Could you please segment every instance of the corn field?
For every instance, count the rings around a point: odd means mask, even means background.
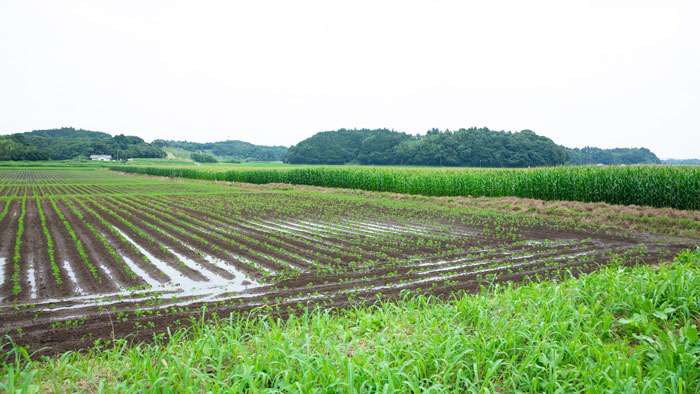
[[[546,200],[561,200],[661,207],[696,210],[700,208],[700,168],[684,166],[566,167],[523,169],[459,169],[372,167],[328,167],[241,169],[206,169],[112,166],[112,170],[149,175],[223,181],[237,181],[257,184],[274,183],[284,183],[328,187],[347,188],[435,196],[472,196],[501,197],[508,196]]]

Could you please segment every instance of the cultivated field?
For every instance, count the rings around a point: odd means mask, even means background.
[[[289,166],[258,168],[243,166],[206,166],[196,167],[111,165],[111,169],[126,172],[160,176],[225,181],[237,181],[257,184],[280,183],[391,192],[432,196],[515,197],[545,200],[557,200],[591,202],[606,202],[611,204],[665,207],[687,210],[700,210],[700,166],[578,166],[507,169],[400,167],[346,166]]]
[[[589,272],[605,264],[651,264],[668,259],[690,243],[662,241],[649,235],[607,230],[570,222],[427,205],[420,202],[295,190],[264,189],[250,190],[224,182],[219,184],[172,181],[120,175],[100,170],[0,170],[0,328],[19,343],[62,350],[92,345],[96,339],[111,339],[131,334],[145,338],[184,318],[203,315],[200,306],[206,306],[207,313],[242,312],[258,309],[284,314],[306,305],[342,306],[352,302],[397,296],[405,290],[445,294],[460,289],[476,289],[493,282],[535,280],[557,276],[565,272]]]

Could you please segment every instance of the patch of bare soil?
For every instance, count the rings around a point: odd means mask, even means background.
[[[610,263],[614,255],[625,256],[624,264],[654,264],[669,259],[688,244],[649,243],[652,238],[586,229],[563,229],[545,225],[521,223],[520,230],[528,236],[529,243],[505,243],[497,237],[481,237],[478,249],[432,258],[426,252],[423,259],[412,261],[393,259],[371,262],[355,267],[341,262],[321,261],[329,266],[340,267],[332,272],[309,272],[240,292],[221,293],[214,298],[202,299],[184,294],[178,299],[160,296],[156,289],[134,297],[110,296],[97,302],[86,303],[70,298],[52,308],[39,298],[35,308],[2,309],[3,330],[18,343],[47,354],[91,346],[98,339],[103,342],[125,337],[138,341],[152,339],[154,334],[187,322],[189,318],[202,316],[201,307],[207,305],[207,312],[225,316],[229,313],[248,313],[261,310],[282,315],[293,313],[301,306],[322,307],[341,307],[359,302],[373,302],[379,293],[384,298],[397,298],[405,290],[444,295],[460,290],[476,291],[483,285],[507,281],[516,283],[591,272]],[[413,250],[406,250],[406,254],[421,254]],[[260,232],[259,240],[266,240],[265,234]],[[97,253],[96,248],[91,246],[89,253]],[[466,230],[455,224],[455,231]],[[80,229],[81,238],[88,236]]]
[[[56,284],[46,255],[45,238],[35,204],[27,204],[25,243],[21,250],[22,288],[32,289],[32,282],[24,273],[34,269],[36,289],[11,300],[9,280],[20,203],[15,199],[0,227],[0,257],[5,259],[0,330],[18,343],[47,354],[79,349],[119,338],[143,341],[203,315],[202,306],[209,315],[268,313],[284,316],[304,309],[338,307],[400,297],[404,291],[446,295],[459,291],[478,291],[481,287],[500,282],[524,283],[592,272],[611,264],[661,264],[683,249],[696,247],[697,241],[685,238],[672,238],[596,226],[592,217],[599,215],[615,218],[635,217],[651,209],[654,218],[676,216],[675,220],[695,221],[696,214],[635,207],[623,209],[605,204],[563,203],[508,198],[500,199],[448,197],[441,198],[281,185],[263,186],[237,184],[231,186],[247,193],[197,194],[158,196],[135,195],[56,198],[57,204],[75,233],[76,241],[47,199],[40,199],[52,240],[63,286]],[[145,287],[146,277],[131,277],[96,234],[101,234],[114,252],[133,261],[148,277],[157,277],[160,272],[179,273],[184,284],[164,280],[154,287]],[[78,241],[103,282],[94,279],[77,247]],[[134,247],[149,255],[155,266],[144,264]],[[334,195],[364,195],[368,199],[335,199]],[[112,232],[111,226],[133,241],[132,246]],[[388,204],[386,199],[421,202],[416,204]],[[79,204],[79,200],[108,223],[104,224]],[[286,193],[286,187],[315,193]],[[192,262],[179,265],[176,254]],[[84,219],[70,209],[69,202]],[[504,216],[493,212],[517,213]]]

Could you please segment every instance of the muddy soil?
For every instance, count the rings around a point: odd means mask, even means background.
[[[360,302],[374,302],[379,294],[386,299],[396,299],[407,291],[447,296],[456,291],[477,291],[484,285],[502,282],[520,283],[591,272],[610,264],[657,264],[669,260],[682,249],[696,247],[693,242],[546,219],[460,211],[452,212],[418,203],[414,206],[380,204],[376,200],[335,202],[332,197],[253,190],[237,194],[224,193],[202,196],[197,194],[93,196],[113,189],[78,185],[55,189],[49,186],[41,193],[70,192],[71,197],[53,197],[75,236],[75,240],[47,198],[37,198],[45,215],[62,284],[57,283],[48,259],[47,244],[34,198],[28,199],[20,263],[22,293],[18,297],[11,294],[12,259],[21,201],[15,198],[0,226],[0,259],[5,262],[2,270],[0,332],[44,355],[79,349],[119,338],[150,340],[157,334],[202,316],[202,308],[221,317],[233,313],[271,313],[283,316],[310,307],[342,307]],[[162,278],[149,288],[147,277],[131,276],[96,235],[101,233],[112,250],[133,262],[143,274],[156,279],[166,271],[179,275],[184,283]],[[84,259],[94,266],[102,283],[94,277]],[[153,266],[143,260],[142,253],[149,254]],[[181,265],[175,253],[189,262]],[[117,237],[114,228],[128,238]],[[84,217],[72,212],[68,203]]]

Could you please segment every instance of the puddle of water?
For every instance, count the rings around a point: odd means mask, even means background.
[[[398,225],[382,225],[377,223],[369,222],[350,221],[344,220],[337,223],[321,222],[314,222],[303,220],[296,222],[271,222],[287,228],[315,235],[319,233],[325,233],[318,235],[327,236],[334,236],[338,234],[343,234],[352,236],[359,235],[380,239],[384,239],[387,234],[397,235],[423,233],[427,231],[427,228],[422,228]]]
[[[337,236],[337,234],[344,234],[350,236],[362,235],[368,237],[383,239],[383,236],[388,233],[394,234],[400,232],[394,229],[392,230],[379,230],[362,226],[362,223],[356,223],[356,226],[352,226],[348,225],[344,222],[340,224],[327,224],[304,221],[293,223],[288,223],[294,225],[301,229],[308,230],[307,232],[314,234],[323,233],[318,235],[331,236]]]
[[[127,240],[137,247],[156,267],[170,277],[170,283],[164,285],[159,283],[153,287],[157,286],[165,291],[171,291],[182,292],[184,296],[195,295],[202,291],[210,292],[215,289],[218,292],[243,291],[260,285],[242,272],[227,264],[218,264],[217,259],[207,255],[204,257],[207,261],[224,269],[233,275],[235,279],[229,280],[209,270],[200,264],[180,254],[169,248],[167,250],[188,266],[197,270],[206,278],[207,282],[196,281],[188,277],[162,260],[158,259],[129,237],[120,230],[118,230],[122,235]],[[240,257],[241,261],[247,262],[248,261]]]
[[[177,270],[165,262],[158,259],[147,251],[147,250],[133,240],[123,232],[115,227],[115,228],[125,239],[138,248],[140,252],[148,258],[155,266],[159,270],[164,273],[170,278],[170,282],[168,285],[176,287],[181,287],[184,289],[189,289],[198,287],[201,283],[187,277]]]
[[[292,267],[302,272],[308,272],[307,269],[291,262],[278,259],[271,258],[268,256],[269,261],[277,264],[280,260]],[[223,251],[233,258],[237,260],[245,262],[246,264],[250,264],[250,261],[240,256],[234,254],[229,251],[225,250]],[[230,233],[231,229],[222,228],[212,225],[208,224],[207,227],[211,229],[225,232]],[[260,265],[255,263],[252,263],[257,267],[271,273],[271,271]],[[214,258],[214,261],[219,261],[219,259]],[[279,252],[283,254],[285,253]]]
[[[73,285],[74,290],[73,292],[78,295],[84,295],[85,291],[78,285],[78,280],[71,266],[68,262],[64,260],[63,264],[63,268],[67,273],[69,278]]]
[[[36,275],[34,267],[34,261],[32,258],[29,262],[29,266],[27,270],[27,279],[29,283],[30,293],[30,298],[34,299],[37,298],[36,277]]]
[[[392,233],[410,232],[417,231],[412,229],[408,229],[398,225],[381,225],[377,223],[365,222],[343,221],[338,224],[341,225],[358,228],[360,231],[364,231],[377,234]]]
[[[161,282],[155,279],[148,273],[139,267],[139,266],[126,256],[122,255],[122,259],[124,262],[134,274],[142,279],[146,282],[148,286],[153,287],[160,286]],[[118,231],[127,239],[133,244],[134,242],[130,239],[118,229],[114,228]],[[104,237],[104,234],[101,235]]]
[[[230,273],[235,278],[232,280],[227,279],[211,271],[200,264],[176,252],[170,248],[165,248],[187,265],[196,267],[209,281],[216,284],[236,287],[234,282],[250,282],[250,285],[238,285],[244,287],[232,291],[240,291],[261,285],[253,279],[248,277],[246,273],[236,268],[229,263],[207,254],[201,253],[188,245],[184,244],[182,245],[193,252],[201,255],[203,259],[209,263]],[[231,257],[245,264],[252,264],[268,272],[269,270],[247,259],[225,250],[224,252]]]
[[[320,234],[310,227],[306,227],[295,222],[286,222],[266,220],[262,220],[259,222],[250,223],[256,228],[267,233],[273,231],[277,231],[293,237],[304,239],[312,242],[314,246],[322,249],[325,253],[332,252],[339,250],[344,254],[354,254],[359,252],[356,249],[340,243],[332,242],[326,239],[322,239],[316,238],[317,236],[328,237],[327,235]],[[328,268],[332,266],[316,262],[301,258],[312,266],[323,268]],[[346,234],[353,236],[357,233],[347,232]],[[363,234],[367,237],[374,235]],[[366,265],[358,265],[355,267],[361,267]],[[308,272],[305,268],[301,270]]]
[[[258,282],[251,278],[245,273],[236,269],[236,268],[227,263],[208,255],[205,255],[205,259],[209,262],[222,268],[234,276],[234,279],[228,280],[219,276],[224,282],[222,285],[229,291],[237,292],[261,286]]]
[[[337,243],[327,241],[316,238],[319,235],[313,231],[305,230],[303,226],[299,226],[295,223],[289,222],[279,222],[263,220],[259,223],[254,223],[258,226],[264,229],[281,232],[296,237],[305,239],[323,246],[326,251],[333,247],[336,247],[344,251],[349,251],[354,252],[347,247]]]
[[[172,306],[184,306],[196,303],[217,300],[222,295],[251,289],[262,285],[246,277],[244,273],[239,273],[235,279],[225,282],[192,282],[195,286],[187,289],[180,284],[161,284],[156,288],[133,290],[123,289],[117,292],[102,294],[94,294],[62,299],[43,299],[36,305],[39,307],[51,305],[49,310],[54,311],[72,310],[76,311],[96,305],[106,308],[111,305],[124,303],[143,302],[157,294],[160,299],[166,301],[163,305],[150,307],[160,309]],[[178,300],[173,303],[167,302],[176,296]],[[80,317],[84,316],[79,313],[73,317]],[[245,294],[233,297],[245,296]],[[228,295],[227,299],[233,298]]]
[[[4,276],[6,267],[5,266],[6,259],[4,258],[0,258],[0,286],[4,285]],[[0,301],[1,301],[5,298],[1,297],[0,296]]]
[[[0,257],[0,286],[4,284],[4,276],[6,267],[5,266],[6,258]]]
[[[126,256],[121,256],[123,260],[130,269],[134,274],[142,279],[146,282],[148,286],[153,287],[157,287],[162,283],[151,277],[152,276],[142,269]]]
[[[195,269],[205,277],[209,283],[217,285],[224,285],[228,283],[227,279],[209,270],[200,264],[195,261],[184,256],[176,252],[170,248],[165,248],[170,252],[186,265],[191,268]],[[210,260],[207,261],[211,262]]]
[[[335,236],[338,234],[346,234],[353,235],[362,230],[340,226],[300,220],[299,222],[289,222],[286,224],[291,224],[304,229],[310,230],[314,232],[321,232]]]
[[[413,234],[431,232],[429,228],[425,227],[420,227],[408,224],[387,224],[376,222],[352,221],[344,220],[346,221],[339,222],[343,225],[351,227],[356,227],[364,231],[380,234],[388,233],[405,234]]]
[[[115,278],[112,272],[108,267],[104,265],[96,266],[96,268],[99,270],[103,270],[111,282],[112,282],[116,285],[118,285],[118,281]]]

